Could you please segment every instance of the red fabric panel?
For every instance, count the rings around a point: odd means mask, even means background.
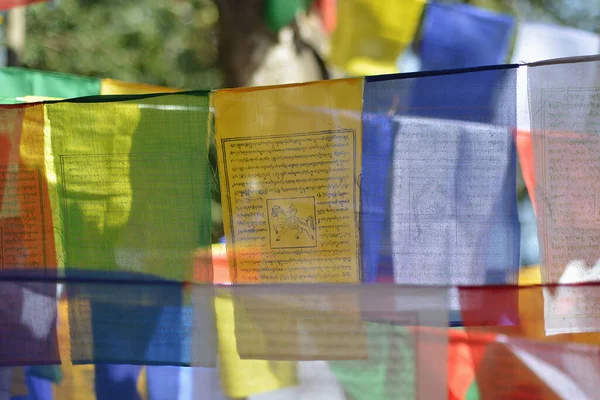
[[[8,10],[12,8],[26,6],[35,3],[46,1],[47,0],[0,0],[0,10]]]

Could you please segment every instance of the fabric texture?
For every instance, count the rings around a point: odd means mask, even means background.
[[[89,98],[82,102],[58,102],[11,107],[1,110],[12,130],[0,136],[12,143],[4,157],[9,168],[3,175],[4,206],[1,210],[3,221],[12,221],[1,237],[14,243],[21,239],[25,245],[3,252],[4,266],[20,273],[25,270],[50,279],[49,284],[16,285],[8,282],[2,287],[13,306],[4,308],[7,316],[35,326],[34,335],[21,334],[18,339],[30,341],[27,352],[20,351],[18,357],[37,357],[32,363],[57,363],[55,344],[52,318],[56,316],[57,273],[68,282],[66,293],[70,308],[71,356],[73,363],[119,362],[179,365],[214,365],[215,354],[191,351],[207,347],[191,339],[194,333],[207,331],[202,340],[214,338],[214,321],[212,305],[192,298],[181,285],[197,276],[213,277],[210,254],[210,204],[207,153],[208,97],[206,93],[181,95],[145,96],[118,102]],[[213,322],[197,328],[195,315],[209,312],[204,318]],[[6,347],[6,363],[14,352],[13,347]],[[196,268],[206,272],[198,276]],[[41,318],[31,313],[43,313]]]
[[[420,0],[399,0],[395,1],[379,0],[346,0],[339,3],[337,12],[338,20],[332,38],[330,62],[351,76],[371,75],[397,72],[396,60],[400,54],[413,40],[425,6],[425,2]]]
[[[600,35],[594,33],[563,26],[531,22],[523,22],[518,25],[516,40],[512,56],[512,63],[535,62],[550,59],[559,58],[596,55],[600,53]],[[519,71],[518,110],[518,129],[525,131],[530,131],[530,123],[527,80],[527,69],[522,67]]]
[[[73,276],[69,271],[71,266],[92,271],[133,272],[145,273],[177,281],[193,281],[196,249],[210,250],[210,203],[207,155],[208,96],[201,93],[197,95],[171,95],[144,97],[133,100],[114,102],[58,102],[45,105],[52,146],[53,172],[56,176],[57,202],[61,207],[53,210],[55,233],[62,256],[61,262],[68,276]],[[210,257],[205,257],[205,267],[210,268]]]
[[[507,60],[515,23],[511,16],[495,13],[476,7],[460,4],[442,4],[433,2],[427,6],[420,36],[419,49],[422,70],[433,70],[474,67],[499,64],[503,63]]]
[[[17,107],[0,108],[0,229],[0,313],[4,322],[1,327],[0,358],[2,365],[16,366],[59,363],[55,324],[56,320],[56,265],[52,240],[45,237],[51,232],[51,225],[42,210],[47,206],[48,197],[45,190],[44,180],[40,176],[44,170],[22,151],[30,143],[29,124],[41,115],[35,111]],[[28,277],[32,280],[19,280]]]
[[[519,228],[516,203],[516,152],[513,132],[516,122],[515,99],[516,83],[514,66],[504,69],[486,68],[438,73],[425,73],[371,77],[366,79],[363,118],[363,176],[361,188],[363,203],[363,269],[366,282],[375,282],[383,276],[395,276],[397,283],[452,285],[456,284],[477,285],[510,283],[519,266]],[[516,297],[513,303],[513,317],[516,312]]]
[[[11,98],[15,98],[27,96],[38,96],[60,98],[70,98],[96,95],[100,94],[101,80],[96,78],[89,78],[66,74],[13,67],[0,68],[0,97]]]
[[[46,365],[68,364],[56,393],[96,393],[98,398],[179,398],[196,390],[206,396],[244,397],[296,390],[300,397],[306,369],[317,365],[335,389],[355,399],[420,398],[593,398],[597,391],[599,322],[594,310],[599,298],[596,195],[599,145],[597,124],[599,61],[597,57],[528,64],[532,131],[521,130],[516,121],[517,66],[507,65],[260,88],[138,96],[111,96],[0,106],[0,365],[2,395],[15,381],[16,366],[27,365],[28,398],[48,398],[50,380],[59,380]],[[516,203],[516,163],[517,149],[529,192],[534,192],[540,237],[545,245],[541,267],[518,270],[520,236]],[[228,246],[210,244],[209,128],[215,123]],[[93,365],[78,392],[70,364]],[[207,370],[180,370],[189,366],[204,366]],[[219,271],[213,275],[213,256]]]
[[[232,283],[240,283],[359,282],[361,273],[360,262],[359,224],[362,129],[360,118],[362,107],[363,82],[361,78],[346,79],[258,88],[242,88],[217,91],[213,97],[215,134],[224,223]]]
[[[69,74],[14,67],[0,68],[0,103],[8,104],[41,101],[51,99],[59,100],[80,97],[103,95],[170,93],[180,91],[176,89],[160,86],[126,82],[112,79],[103,79],[86,77]]]
[[[598,139],[598,100],[600,96],[597,85],[600,74],[600,56],[586,58],[550,60],[528,66],[529,99],[531,114],[531,132],[535,181],[535,202],[543,283],[583,283],[597,280],[600,269],[598,258],[600,251],[596,240],[600,227],[598,219],[590,216],[597,215],[595,188],[598,180],[600,143]],[[597,300],[594,290],[583,287],[545,292],[547,334],[594,332],[600,330],[600,320],[590,308]],[[574,314],[575,309],[582,310]]]
[[[180,91],[180,90],[161,86],[127,82],[111,79],[102,79],[100,83],[100,95],[117,95],[124,94],[122,95],[160,93],[171,93]]]

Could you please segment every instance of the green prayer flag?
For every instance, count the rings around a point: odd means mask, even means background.
[[[59,263],[69,275],[69,269],[146,274],[175,281],[194,281],[195,254],[199,251],[210,252],[211,207],[207,136],[209,108],[208,92],[201,93],[148,96],[112,96],[104,98],[87,98],[46,104],[47,124],[51,145],[53,171],[49,171],[49,182],[56,181],[56,206],[52,208]],[[210,256],[198,258],[206,261],[200,268],[210,268]]]
[[[14,99],[24,96],[34,96],[60,98],[68,98],[97,95],[101,94],[101,80],[96,78],[81,77],[73,75],[67,74],[13,67],[8,67],[4,68],[0,68],[0,98]]]
[[[408,400],[416,398],[416,368],[415,339],[405,327],[376,323],[367,323],[369,354],[369,360],[339,361],[330,361],[329,366],[346,393],[354,400],[373,400],[404,399]]]
[[[264,12],[265,22],[268,28],[275,32],[277,32],[292,22],[295,18],[297,13],[307,10],[314,0],[266,0],[264,4]]]

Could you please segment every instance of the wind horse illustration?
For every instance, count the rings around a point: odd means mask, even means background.
[[[301,234],[304,232],[312,239],[314,239],[315,226],[314,219],[312,216],[303,219],[297,216],[297,209],[293,204],[289,206],[286,212],[281,206],[277,205],[272,207],[271,214],[277,221],[277,223],[273,225],[276,235],[276,241],[280,241],[281,236],[289,229],[296,229],[295,238],[299,239]]]

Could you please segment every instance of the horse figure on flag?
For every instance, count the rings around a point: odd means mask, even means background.
[[[314,219],[311,215],[305,219],[303,219],[297,216],[297,209],[292,203],[286,212],[279,204],[272,207],[271,215],[277,220],[277,223],[273,225],[276,235],[276,241],[280,241],[281,236],[289,229],[296,229],[295,236],[298,240],[304,231],[310,238],[314,240],[314,236],[315,228]]]

